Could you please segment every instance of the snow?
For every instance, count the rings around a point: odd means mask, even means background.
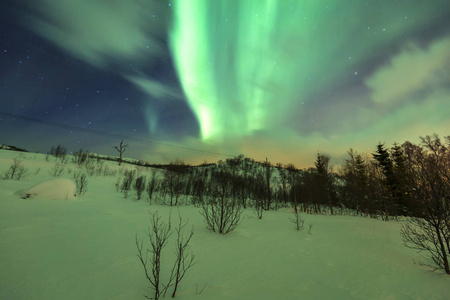
[[[262,220],[258,220],[252,210],[246,210],[243,221],[234,232],[223,236],[206,230],[198,208],[188,205],[181,205],[175,208],[127,199],[115,190],[116,177],[92,176],[88,178],[88,192],[76,201],[55,201],[49,195],[57,192],[66,195],[77,167],[69,163],[60,178],[54,178],[49,172],[55,163],[54,158],[47,161],[39,154],[20,154],[0,149],[0,175],[5,172],[14,158],[18,158],[29,171],[30,175],[20,180],[0,180],[0,299],[93,299],[144,299],[143,294],[152,295],[136,253],[135,236],[145,239],[150,213],[157,211],[166,220],[171,213],[173,226],[177,223],[178,213],[194,227],[195,232],[189,248],[195,254],[197,263],[189,270],[179,287],[176,298],[181,299],[447,299],[450,292],[450,276],[417,263],[424,260],[422,256],[403,246],[399,232],[401,222],[386,222],[366,218],[347,216],[301,215],[305,220],[305,230],[298,232],[290,221],[291,212],[285,208],[265,213]],[[163,280],[167,277],[174,255],[173,240],[166,247],[162,262]],[[19,196],[40,182],[47,185],[34,199],[23,199]],[[120,168],[113,162],[105,162],[112,168]],[[310,235],[307,231],[309,224],[313,224]],[[205,286],[203,293],[196,295]]]
[[[75,183],[71,180],[63,178],[59,178],[47,181],[46,181],[36,185],[28,190],[21,198],[35,198],[51,200],[63,200],[74,199],[76,192],[76,187]]]

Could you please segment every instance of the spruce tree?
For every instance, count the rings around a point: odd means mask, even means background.
[[[391,149],[391,154],[393,165],[393,173],[394,179],[392,188],[393,196],[395,201],[398,205],[398,212],[403,215],[407,215],[410,209],[408,206],[406,194],[407,190],[407,184],[406,180],[407,176],[406,171],[406,158],[403,150],[401,146],[395,143]]]
[[[396,214],[395,209],[396,204],[393,200],[393,191],[395,188],[395,180],[393,168],[393,163],[388,150],[385,148],[384,143],[378,143],[376,153],[372,154],[381,169],[384,179],[381,183],[385,186],[382,199],[381,208],[385,214],[385,220],[387,220],[389,215]]]
[[[328,204],[331,214],[333,214],[333,206],[330,193],[332,188],[332,184],[331,175],[328,169],[330,157],[322,154],[318,153],[315,164],[319,185],[322,191],[324,200]]]

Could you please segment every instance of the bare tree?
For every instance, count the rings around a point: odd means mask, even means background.
[[[122,158],[123,154],[128,146],[128,144],[124,144],[122,139],[119,145],[120,146],[117,146],[113,147],[119,152],[119,160],[118,158],[119,166],[120,166],[122,162]]]
[[[221,234],[226,234],[234,230],[240,223],[243,210],[240,202],[236,201],[235,199],[216,197],[209,196],[205,202],[202,206],[201,214],[204,218],[207,228],[213,232],[217,232]]]
[[[304,221],[301,217],[300,212],[300,208],[299,210],[295,195],[294,196],[294,201],[292,204],[292,205],[294,212],[294,216],[290,218],[290,221],[294,223],[296,226],[296,230],[300,231],[301,230],[302,230],[304,225]]]
[[[167,244],[172,233],[170,215],[168,224],[164,223],[158,213],[153,213],[150,219],[151,220],[147,235],[151,246],[152,247],[144,252],[143,245],[143,241],[138,241],[137,235],[135,240],[138,253],[138,257],[144,269],[145,275],[147,279],[154,291],[153,298],[143,295],[149,299],[159,299],[161,295],[164,296],[169,288],[173,286],[172,297],[175,297],[179,285],[186,273],[195,263],[195,256],[191,253],[187,253],[189,243],[194,233],[192,227],[190,233],[187,237],[183,235],[183,231],[187,225],[189,221],[184,222],[179,214],[179,223],[176,229],[177,237],[175,254],[176,258],[166,284],[162,283],[161,278],[161,257],[163,249]],[[150,261],[147,254],[151,254]]]
[[[175,297],[178,286],[180,282],[184,277],[188,269],[190,269],[195,263],[195,257],[192,253],[189,255],[185,252],[194,233],[194,232],[192,227],[188,237],[183,237],[182,232],[189,222],[187,220],[184,224],[180,215],[179,216],[179,224],[176,229],[177,235],[177,241],[175,253],[176,253],[176,258],[171,274],[171,279],[168,281],[171,282],[173,277],[174,283],[174,289],[171,297]]]
[[[201,214],[203,215],[206,225],[209,230],[223,234],[229,233],[237,227],[241,220],[241,215],[243,211],[241,202],[238,199],[232,198],[233,178],[232,174],[225,164],[219,164],[216,169],[211,174],[210,186],[209,189],[208,194],[202,206]]]
[[[150,220],[150,224],[147,235],[150,243],[151,248],[144,251],[143,248],[143,241],[139,241],[137,235],[135,239],[138,252],[138,257],[144,269],[145,275],[147,279],[154,291],[154,295],[152,298],[148,296],[144,295],[146,298],[158,300],[166,291],[170,285],[170,281],[165,285],[161,283],[160,275],[161,273],[161,256],[163,248],[166,246],[172,233],[171,227],[170,217],[168,225],[161,221],[161,218],[157,212],[151,215]],[[148,253],[151,255],[150,262],[150,267],[149,264]]]
[[[267,157],[265,161],[263,164],[265,171],[265,181],[266,201],[266,205],[265,209],[268,210],[270,210],[270,208],[272,200],[271,181],[271,179],[273,171],[272,164],[268,161]]]
[[[207,170],[206,168],[204,173],[200,172],[196,172],[191,175],[192,198],[192,203],[197,207],[198,207],[203,204],[205,195],[207,188]]]
[[[407,247],[421,252],[425,251],[428,255],[430,260],[434,269],[443,269],[448,275],[448,261],[450,254],[447,243],[449,242],[448,231],[446,235],[442,234],[447,231],[444,223],[434,224],[421,218],[412,218],[408,223],[402,226],[401,233],[404,245]]]
[[[146,189],[148,195],[149,201],[150,206],[151,204],[153,195],[157,188],[158,182],[157,173],[152,169],[150,178],[149,179],[147,184]]]
[[[253,193],[254,203],[254,210],[258,218],[258,219],[262,219],[266,207],[265,205],[268,200],[268,192],[266,184],[267,184],[267,180],[266,182],[267,177],[264,176],[263,172],[259,172],[255,174],[255,179],[253,189],[254,189],[252,195]]]
[[[328,204],[331,213],[333,216],[333,205],[330,193],[332,189],[332,182],[331,173],[329,169],[329,165],[330,157],[326,155],[318,153],[315,163],[316,171],[317,183],[320,188],[319,197],[320,204]]]
[[[185,173],[187,165],[183,162],[179,160],[174,160],[176,161],[170,163],[169,168],[164,171],[164,183],[166,192],[168,192],[170,197],[170,206],[178,205],[178,203],[185,189],[185,179],[186,175]]]
[[[414,206],[409,209],[414,216],[408,224],[404,225],[401,232],[404,244],[408,247],[428,253],[432,262],[437,269],[442,269],[448,274],[450,274],[450,196],[450,136],[446,138],[447,144],[442,143],[438,135],[432,136],[421,137],[422,143],[420,147],[407,142],[403,146],[405,150],[407,170],[406,174],[409,184],[408,193],[412,199]]]

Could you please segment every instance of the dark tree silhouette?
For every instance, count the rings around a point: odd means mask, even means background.
[[[332,184],[332,176],[329,170],[329,163],[330,157],[322,154],[318,153],[315,163],[317,173],[317,177],[319,189],[320,196],[322,201],[320,202],[327,204],[329,207],[331,215],[333,213],[333,205],[331,196]]]
[[[128,144],[124,144],[122,139],[119,145],[120,146],[117,146],[113,147],[119,152],[119,160],[118,158],[119,166],[120,166],[122,162],[122,158],[123,154],[128,146]]]
[[[421,137],[421,147],[408,142],[403,145],[407,161],[407,176],[409,185],[408,192],[415,207],[414,210],[415,215],[408,224],[404,225],[401,232],[403,237],[404,244],[409,247],[420,251],[424,251],[428,253],[429,257],[436,268],[442,269],[450,275],[450,195],[450,136],[446,137],[447,144],[442,143],[438,135],[431,136]]]

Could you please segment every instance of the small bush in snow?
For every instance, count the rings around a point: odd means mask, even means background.
[[[87,176],[85,173],[77,172],[75,174],[74,172],[74,177],[76,185],[76,195],[79,197],[83,196],[86,193],[87,189],[88,182],[87,180]]]
[[[201,214],[204,218],[204,220],[208,229],[214,232],[217,232],[221,234],[226,234],[234,230],[239,224],[241,220],[241,216],[243,209],[240,202],[234,199],[210,196],[206,198],[204,203],[202,206]]]
[[[60,163],[55,163],[55,164],[51,169],[49,173],[54,176],[57,177],[58,177],[63,173],[64,169],[64,165]]]
[[[7,171],[3,177],[4,180],[14,179],[19,180],[27,175],[28,171],[28,169],[21,165],[21,161],[16,159],[13,159],[13,162],[10,167]]]
[[[118,180],[118,182],[116,184],[116,189],[124,194],[124,198],[127,198],[128,196],[129,191],[131,190],[134,178],[136,174],[136,171],[134,170],[125,170],[124,173],[123,178]]]
[[[153,170],[152,170],[150,179],[149,179],[146,187],[146,191],[148,195],[149,200],[149,204],[151,204],[153,195],[155,192],[158,186],[158,182],[157,173]]]
[[[137,198],[137,200],[140,200],[141,196],[145,189],[146,181],[146,180],[145,176],[140,176],[138,177],[137,177],[134,183],[133,187],[136,192]]]
[[[34,175],[36,175],[40,172],[41,168],[37,168],[36,170],[35,168],[35,172]]]
[[[72,160],[73,163],[78,165],[80,166],[84,164],[89,157],[89,153],[88,151],[84,151],[81,149],[78,151],[73,153]]]
[[[304,225],[304,221],[301,217],[299,208],[296,206],[294,206],[294,216],[290,218],[290,221],[294,223],[296,227],[296,230],[300,231],[301,230],[302,230]]]
[[[58,158],[63,157],[65,157],[67,153],[67,149],[63,146],[59,145],[56,147],[51,147],[50,152],[49,154],[54,156]]]

